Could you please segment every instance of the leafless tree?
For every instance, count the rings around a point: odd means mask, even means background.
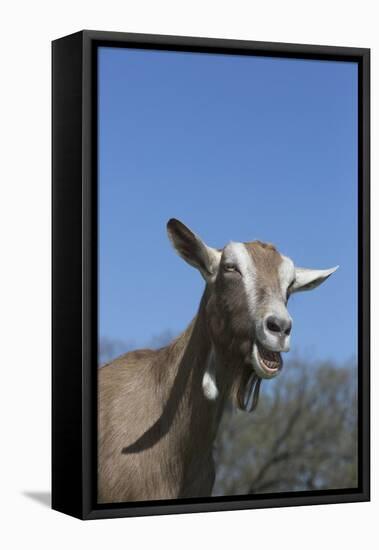
[[[330,362],[318,364],[297,360],[286,366],[278,378],[263,384],[260,402],[255,413],[251,415],[242,412],[228,411],[224,416],[215,450],[217,473],[213,495],[247,494],[357,487],[357,372],[356,365],[337,366]]]

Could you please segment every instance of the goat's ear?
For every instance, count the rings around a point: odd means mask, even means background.
[[[295,268],[296,274],[295,279],[289,290],[291,294],[292,293],[300,291],[304,291],[311,290],[317,287],[321,284],[331,275],[337,270],[339,266],[337,266],[332,268],[324,270],[316,270],[297,267]]]
[[[181,222],[176,219],[170,219],[167,224],[167,230],[169,238],[178,254],[188,263],[199,270],[206,281],[212,281],[216,276],[221,255],[219,251],[206,245],[200,238]]]

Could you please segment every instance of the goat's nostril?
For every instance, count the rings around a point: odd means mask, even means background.
[[[269,331],[274,332],[281,332],[281,328],[279,324],[275,318],[271,317],[269,317],[266,322],[266,325]]]
[[[266,320],[266,327],[268,331],[279,334],[289,336],[292,328],[292,324],[291,320],[274,316],[269,316]]]

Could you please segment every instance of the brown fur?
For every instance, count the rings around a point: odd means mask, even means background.
[[[206,288],[197,316],[184,333],[170,345],[157,351],[139,350],[122,356],[99,370],[98,417],[99,448],[98,463],[98,499],[99,503],[210,496],[214,481],[213,444],[226,400],[230,395],[235,399],[242,380],[246,380],[246,373],[251,372],[250,361],[252,341],[251,327],[243,288],[237,278],[225,274],[220,267],[216,280]],[[275,277],[281,256],[273,246],[258,242],[245,244],[254,260],[262,289],[262,301],[266,292],[273,292],[278,284]],[[203,375],[212,349],[216,354],[218,398],[211,401],[205,397],[202,387]]]
[[[98,499],[101,503],[140,500],[163,499],[210,495],[214,480],[214,468],[212,456],[212,447],[225,397],[225,387],[216,403],[206,399],[201,388],[202,379],[211,344],[208,338],[204,315],[204,305],[202,305],[198,315],[185,332],[169,346],[156,351],[146,350],[128,353],[99,370],[99,446]]]

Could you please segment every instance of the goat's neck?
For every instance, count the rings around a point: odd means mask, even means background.
[[[176,402],[175,421],[180,429],[183,438],[197,446],[200,436],[202,445],[208,448],[202,450],[211,452],[213,443],[221,417],[228,391],[223,375],[224,369],[222,362],[213,347],[207,324],[206,313],[207,293],[205,292],[197,315],[189,326],[172,345],[167,348],[168,356],[174,359],[168,369],[171,380],[170,384],[171,389],[177,396]],[[207,376],[211,379],[210,383],[216,382],[217,394],[207,391]]]

